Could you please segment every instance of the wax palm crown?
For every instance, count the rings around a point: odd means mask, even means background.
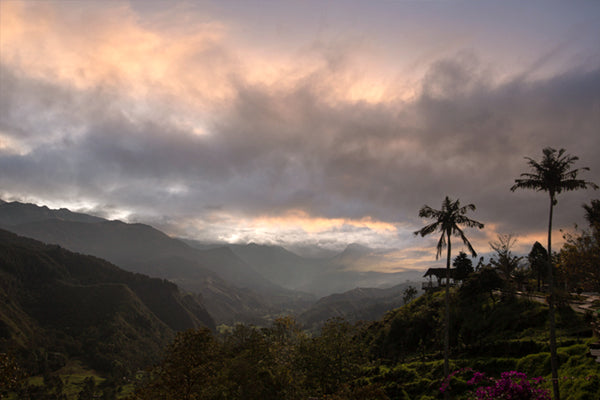
[[[477,255],[471,244],[460,227],[460,225],[482,229],[484,224],[466,217],[466,212],[476,210],[475,204],[470,204],[461,207],[459,199],[451,200],[447,195],[442,203],[441,211],[434,209],[426,205],[421,208],[419,212],[419,217],[433,219],[436,221],[413,233],[423,237],[437,231],[442,232],[437,245],[437,250],[436,259],[440,257],[442,251],[446,246],[446,236],[459,236],[474,258]]]

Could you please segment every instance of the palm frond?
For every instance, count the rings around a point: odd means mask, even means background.
[[[428,235],[436,231],[438,228],[440,224],[439,222],[435,222],[431,224],[426,226],[419,230],[414,232],[415,235],[419,235],[423,237]]]
[[[436,261],[440,257],[443,250],[446,246],[446,237],[445,239],[446,234],[447,233],[443,232],[442,233],[436,247],[437,250],[436,255]]]
[[[476,251],[475,251],[470,242],[466,237],[463,231],[457,226],[455,232],[459,234],[458,235],[469,250],[472,256],[472,257],[476,257],[477,255]]]
[[[457,216],[455,220],[456,225],[464,225],[470,228],[474,227],[479,229],[483,229],[484,228],[484,224],[478,221],[469,218],[463,215],[459,216]]]

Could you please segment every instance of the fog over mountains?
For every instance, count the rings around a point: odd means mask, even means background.
[[[300,314],[309,310],[318,298],[362,287],[391,287],[412,279],[418,279],[423,272],[401,273],[385,273],[368,270],[369,261],[377,265],[378,252],[353,243],[335,257],[315,258],[302,257],[282,247],[255,244],[239,245],[209,244],[173,238],[148,225],[112,221],[63,209],[54,210],[44,206],[14,202],[1,202],[0,207],[0,228],[50,244],[57,244],[69,250],[102,258],[126,270],[166,279],[180,286],[184,291],[200,294],[204,305],[217,324],[243,322],[261,324],[273,316],[285,313]],[[317,313],[324,317],[345,315],[337,309],[331,315],[326,312]],[[355,316],[362,314],[353,310]]]

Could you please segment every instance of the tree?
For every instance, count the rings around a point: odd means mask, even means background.
[[[591,228],[600,229],[600,199],[595,199],[590,201],[590,205],[584,204],[583,207],[586,210],[585,217],[589,224]]]
[[[467,254],[461,251],[458,256],[454,259],[452,264],[455,268],[454,275],[454,279],[457,280],[464,281],[470,274],[474,272],[473,264],[471,259],[469,258]]]
[[[471,204],[461,207],[459,199],[453,201],[446,196],[439,211],[426,205],[421,208],[419,212],[419,217],[432,219],[436,221],[413,233],[424,237],[437,231],[441,233],[437,246],[436,260],[439,258],[444,247],[447,247],[446,274],[445,305],[444,348],[444,372],[445,376],[449,376],[449,316],[450,312],[449,297],[450,264],[451,256],[451,236],[456,236],[460,237],[469,250],[473,257],[476,257],[476,253],[471,244],[460,227],[462,225],[471,228],[483,229],[484,224],[466,217],[466,212],[476,210],[475,205]]]
[[[407,304],[413,300],[416,296],[418,293],[417,289],[413,286],[411,285],[403,291],[403,304]]]
[[[302,347],[303,363],[303,368],[306,372],[306,386],[313,389],[312,395],[328,396],[339,392],[347,383],[355,381],[359,377],[364,366],[367,361],[366,348],[360,340],[358,327],[340,318],[334,318],[327,321],[321,329],[321,334],[304,342]]]
[[[515,184],[511,187],[511,191],[518,189],[531,189],[537,191],[543,191],[548,193],[550,202],[548,224],[547,266],[548,270],[548,280],[550,292],[549,311],[551,365],[554,400],[560,400],[558,381],[558,363],[556,351],[556,333],[554,309],[555,295],[552,266],[551,236],[552,230],[553,209],[557,202],[557,195],[564,191],[571,191],[590,187],[597,189],[597,184],[576,178],[582,170],[590,170],[586,167],[573,169],[572,166],[579,158],[565,153],[565,149],[557,150],[551,147],[543,148],[543,157],[539,162],[527,156],[530,172],[522,173],[520,178],[515,180]]]
[[[531,271],[534,273],[537,279],[537,290],[540,291],[541,289],[541,283],[542,279],[545,279],[547,272],[547,263],[548,255],[545,248],[540,243],[536,241],[527,257]]]
[[[591,206],[585,205],[583,206],[586,211],[586,218],[590,225],[589,230],[583,230],[578,234],[572,234],[568,233],[564,235],[565,242],[559,254],[559,259],[561,269],[568,278],[570,284],[579,287],[584,287],[592,291],[600,291],[600,224],[597,219],[598,214],[593,215],[593,212],[598,212],[600,207],[598,200],[593,200]]]
[[[512,255],[511,249],[517,241],[515,237],[511,234],[498,234],[498,241],[491,242],[489,243],[491,248],[496,252],[496,257],[491,259],[489,262],[501,271],[507,281],[511,280],[512,273],[519,268],[522,257]]]
[[[136,393],[137,398],[147,400],[151,399],[172,400],[191,400],[219,398],[218,382],[218,375],[222,368],[219,363],[221,358],[221,348],[211,332],[206,328],[190,329],[182,332],[178,332],[174,340],[167,348],[165,357],[159,366],[155,368],[149,384],[139,389]]]
[[[304,397],[302,384],[304,379],[303,374],[296,366],[299,357],[298,350],[299,345],[306,338],[306,334],[302,330],[296,319],[290,316],[277,317],[272,323],[271,327],[262,331],[266,334],[266,339],[268,346],[269,358],[271,362],[269,373],[269,385],[275,390],[272,399],[294,399]]]

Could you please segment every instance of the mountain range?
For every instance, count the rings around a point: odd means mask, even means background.
[[[15,202],[1,202],[0,207],[0,228],[47,243],[59,245],[69,250],[102,258],[126,270],[169,280],[188,292],[199,294],[204,305],[217,324],[241,322],[263,324],[274,316],[284,313],[301,313],[314,304],[317,298],[347,291],[359,287],[391,287],[409,278],[405,273],[386,273],[353,269],[360,263],[363,267],[376,260],[373,250],[357,245],[351,245],[341,253],[333,257],[317,258],[302,257],[281,247],[255,244],[209,244],[173,238],[148,225],[109,220],[63,209],[53,210],[45,206]]]

